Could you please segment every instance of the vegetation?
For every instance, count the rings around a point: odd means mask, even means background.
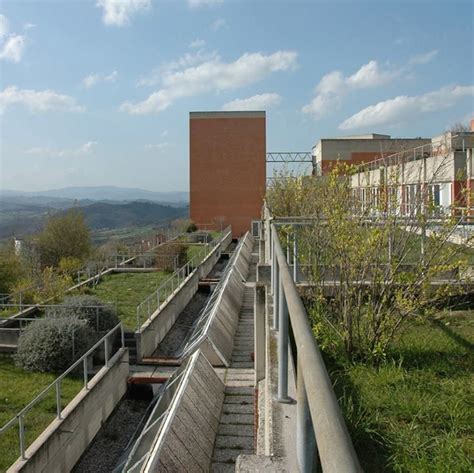
[[[152,273],[123,273],[108,275],[104,277],[98,285],[87,290],[88,294],[97,296],[101,300],[115,305],[117,309],[117,315],[126,328],[134,330],[136,327],[136,306],[155,290],[169,277],[169,274],[162,272],[154,272]]]
[[[429,319],[419,319],[410,323],[396,339],[387,356],[386,362],[376,367],[360,362],[350,362],[344,357],[335,358],[326,352],[326,363],[335,386],[353,441],[364,471],[369,472],[471,472],[474,453],[474,433],[472,419],[474,348],[474,311],[452,312],[445,311]]]
[[[0,353],[0,426],[2,426],[13,417],[23,408],[38,394],[55,379],[56,375],[48,373],[35,373],[27,372],[15,366],[11,357]],[[54,420],[56,413],[56,395],[54,389],[49,395],[25,415],[25,429],[27,446]],[[18,428],[12,427],[0,436],[0,471],[5,471],[19,456]],[[65,406],[82,389],[82,380],[66,377],[61,384],[61,395],[62,405]]]
[[[9,293],[18,280],[25,274],[19,257],[15,253],[12,245],[6,245],[0,249],[0,293]]]
[[[188,247],[186,244],[175,241],[171,241],[167,243],[159,246],[155,249],[155,267],[163,271],[173,272],[174,271],[186,263],[188,259],[187,253]]]
[[[90,231],[85,221],[85,217],[83,213],[75,209],[70,209],[63,214],[50,217],[44,229],[38,236],[38,248],[40,256],[40,260],[43,267],[49,266],[58,267],[62,258],[75,258],[81,262],[90,255],[92,249]]]
[[[66,369],[93,345],[97,338],[96,334],[89,326],[87,321],[74,315],[41,318],[30,323],[20,335],[15,360],[18,367],[27,371],[50,372],[60,373]]]
[[[458,217],[454,211],[444,209],[444,222],[427,232],[427,217],[440,211],[433,206],[428,192],[420,192],[406,220],[399,212],[401,202],[381,184],[377,201],[364,205],[353,196],[349,180],[341,175],[351,173],[352,169],[339,165],[325,178],[296,178],[283,172],[267,192],[267,201],[273,216],[303,216],[311,218],[312,224],[299,229],[297,236],[299,261],[313,287],[305,295],[314,333],[324,357],[364,471],[371,472],[472,472],[473,444],[472,413],[468,406],[472,399],[474,348],[474,311],[449,312],[449,306],[466,293],[467,273],[473,255],[465,247],[448,243],[449,236],[457,229]],[[280,241],[288,242],[290,254],[295,233],[290,226],[280,229]],[[432,286],[432,281],[450,278],[450,284]]]
[[[86,321],[89,327],[96,332],[103,332],[108,331],[115,327],[120,322],[113,307],[103,303],[98,297],[90,295],[83,294],[81,295],[69,296],[65,297],[60,306],[51,307],[46,310],[46,315],[50,317],[69,317],[73,316]]]
[[[377,363],[384,359],[392,342],[405,323],[420,314],[429,315],[439,301],[464,291],[462,277],[466,272],[468,261],[460,246],[447,244],[449,236],[456,227],[457,217],[446,216],[444,222],[421,240],[418,234],[426,234],[426,213],[422,212],[427,196],[421,196],[408,221],[399,214],[400,202],[392,201],[389,195],[370,206],[362,206],[355,200],[349,180],[340,176],[352,173],[352,168],[339,164],[327,178],[278,178],[268,192],[267,200],[274,215],[310,216],[312,223],[298,230],[299,261],[307,268],[307,276],[311,282],[311,299],[315,328],[323,346],[335,350],[342,350],[349,359],[356,360],[360,359]],[[456,283],[433,287],[433,281],[444,278],[447,273]],[[293,237],[293,228],[282,228],[282,240]],[[326,297],[329,287],[332,293],[332,298]]]

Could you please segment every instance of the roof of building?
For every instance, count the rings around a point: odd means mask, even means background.
[[[264,111],[196,111],[189,113],[190,119],[194,119],[217,118],[265,118],[266,112]]]

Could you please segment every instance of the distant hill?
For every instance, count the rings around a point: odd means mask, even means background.
[[[141,202],[137,201],[122,204],[101,202],[92,204],[84,207],[80,207],[84,214],[88,225],[94,230],[119,228],[124,227],[150,225],[159,224],[165,221],[184,217],[188,215],[188,207],[172,207],[150,202]]]
[[[189,193],[180,191],[166,192],[151,191],[137,188],[126,188],[114,186],[93,186],[89,187],[68,187],[57,189],[42,191],[27,192],[12,190],[0,190],[0,199],[11,197],[32,197],[36,196],[44,198],[54,198],[76,200],[88,200],[101,201],[105,200],[118,201],[131,201],[144,200],[163,203],[187,203],[189,200]]]
[[[124,202],[103,202],[77,201],[75,207],[83,211],[87,223],[93,231],[139,226],[156,225],[188,215],[188,205],[167,205],[146,201]],[[65,207],[54,207],[38,204],[11,202],[8,197],[0,201],[0,239],[15,237],[23,237],[36,233],[41,230],[48,216],[65,212]]]

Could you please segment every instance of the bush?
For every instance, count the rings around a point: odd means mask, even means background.
[[[86,320],[82,320],[74,315],[70,317],[51,317],[40,319],[31,323],[20,336],[15,361],[20,368],[28,371],[51,372],[60,372],[66,369],[93,345],[96,339],[94,332],[90,328]]]
[[[198,230],[198,229],[197,225],[193,222],[191,222],[186,229],[186,233],[192,233]]]
[[[161,270],[173,272],[176,268],[175,265],[176,263],[178,268],[187,263],[187,253],[188,245],[178,242],[172,241],[158,247],[155,251],[155,267]]]
[[[92,330],[100,332],[108,331],[114,327],[119,323],[119,319],[116,314],[114,309],[109,305],[104,304],[100,299],[95,296],[89,295],[80,295],[76,296],[66,296],[61,306],[57,307],[49,308],[47,312],[47,316],[58,317],[76,317],[86,321],[88,325]]]

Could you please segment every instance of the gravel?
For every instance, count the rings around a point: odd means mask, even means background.
[[[126,398],[122,400],[101,429],[72,471],[75,473],[83,473],[112,472],[119,462],[130,439],[135,431],[147,409],[150,401],[144,400],[135,400]]]

